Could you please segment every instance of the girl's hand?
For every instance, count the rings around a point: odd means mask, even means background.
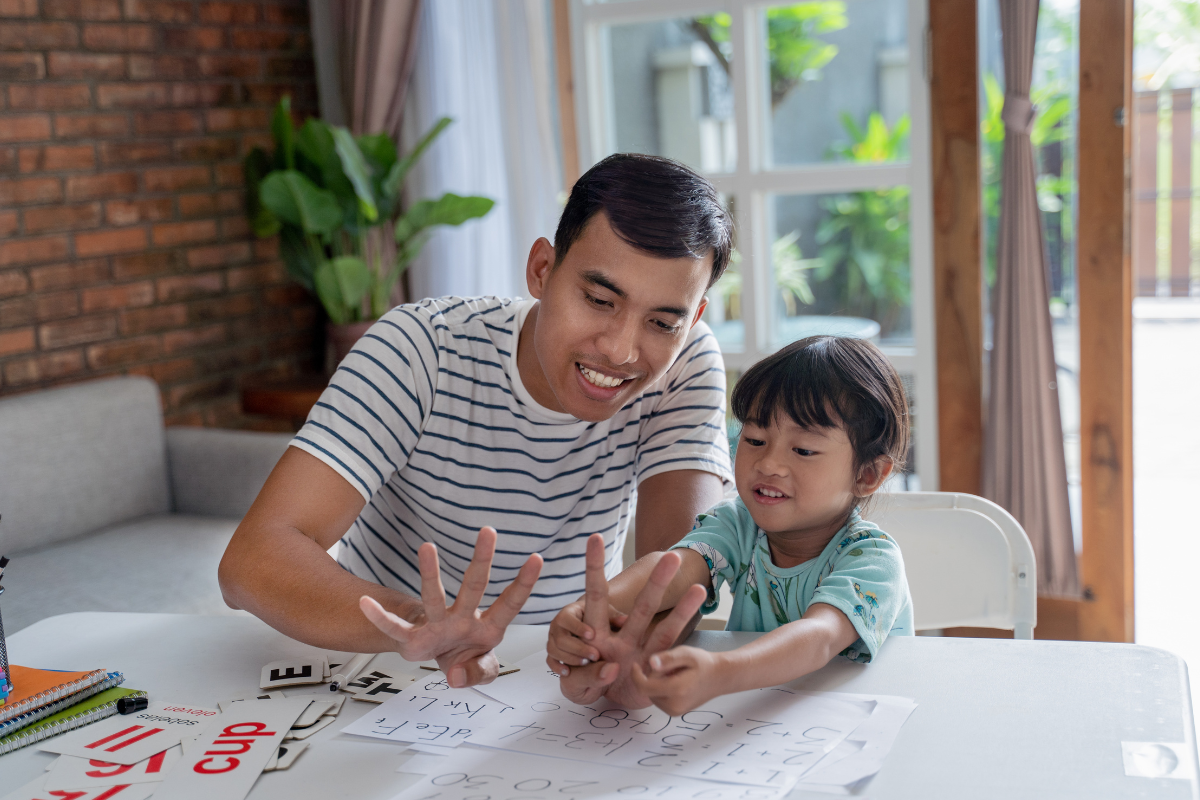
[[[698,707],[722,693],[720,687],[725,684],[720,653],[713,653],[691,646],[682,646],[649,656],[646,670],[639,664],[634,664],[632,670],[632,681],[638,692],[651,700],[656,707],[673,716],[679,716]]]
[[[593,643],[597,633],[583,621],[585,602],[582,598],[563,608],[551,623],[547,645],[547,663],[550,669],[561,677],[567,677],[571,667],[581,667],[599,660],[600,655]],[[611,630],[619,630],[629,616],[610,605],[608,622]]]

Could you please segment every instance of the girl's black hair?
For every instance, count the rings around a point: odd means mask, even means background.
[[[863,339],[822,335],[798,340],[756,363],[740,377],[732,393],[731,406],[734,417],[740,422],[767,428],[782,412],[803,428],[844,428],[853,449],[856,471],[881,456],[889,458],[897,470],[902,467],[908,450],[910,433],[907,402],[901,379],[889,361],[876,346]]]

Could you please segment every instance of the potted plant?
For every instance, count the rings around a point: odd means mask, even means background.
[[[400,156],[395,142],[385,133],[353,137],[347,129],[310,118],[297,130],[292,124],[289,97],[283,97],[276,108],[270,125],[275,149],[271,155],[256,146],[244,159],[249,219],[254,232],[261,237],[279,235],[282,258],[291,277],[317,295],[328,316],[327,332],[336,366],[366,329],[389,309],[391,292],[406,268],[419,253],[435,225],[459,225],[488,213],[495,202],[485,197],[445,194],[437,200],[423,199],[403,208],[402,188],[409,171],[433,141],[452,121],[446,117],[438,121],[407,155]]]

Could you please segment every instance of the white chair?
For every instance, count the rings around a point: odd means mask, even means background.
[[[1032,639],[1036,620],[1036,564],[1032,546],[1021,526],[1009,513],[995,503],[973,495],[935,492],[898,492],[879,495],[866,516],[896,540],[902,552],[913,603],[916,630],[929,630],[962,626],[983,627],[1013,630],[1016,639]]]

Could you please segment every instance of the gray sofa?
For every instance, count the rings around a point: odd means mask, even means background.
[[[290,435],[194,428],[164,428],[157,385],[145,378],[124,377],[97,381],[0,400],[0,553],[10,557],[0,607],[7,635],[52,615],[85,610],[203,613],[234,613],[221,600],[216,570],[226,544],[290,440]]]

